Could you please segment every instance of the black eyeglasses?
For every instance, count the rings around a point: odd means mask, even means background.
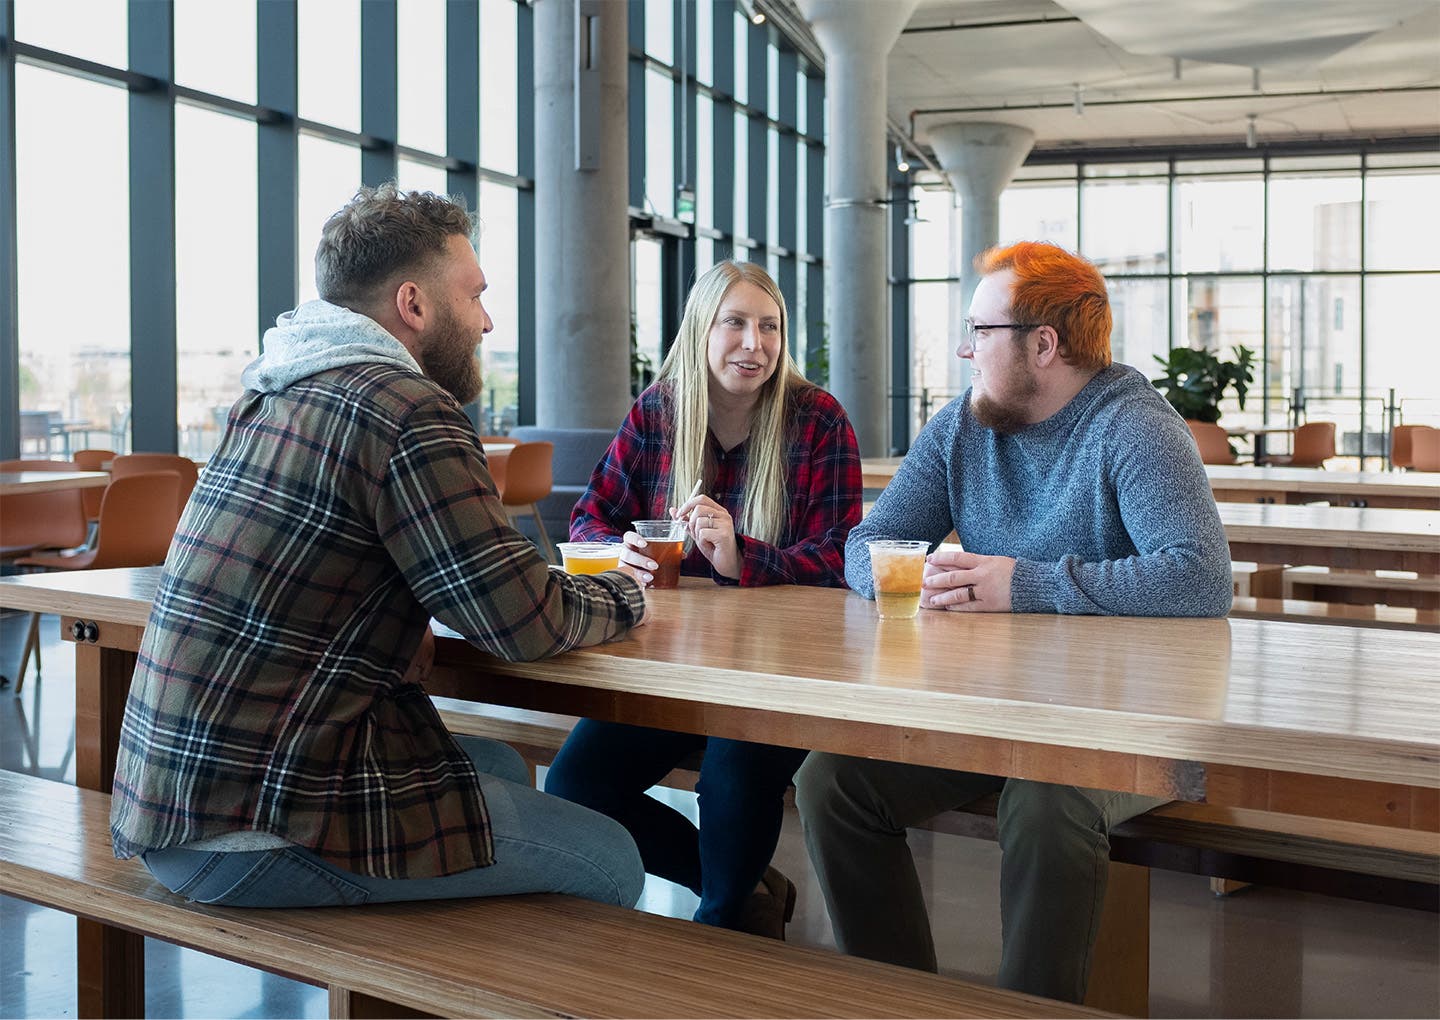
[[[1006,323],[989,324],[977,323],[968,318],[963,321],[965,337],[972,350],[978,348],[986,337],[988,331],[1005,329],[1018,330],[1037,328],[1042,324]]]

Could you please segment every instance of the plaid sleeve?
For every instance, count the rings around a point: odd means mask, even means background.
[[[425,610],[480,647],[510,661],[526,661],[623,636],[644,614],[644,595],[637,582],[619,573],[577,578],[550,568],[531,543],[510,526],[472,429],[456,407],[438,398],[416,407],[400,431],[383,483],[378,488],[375,518],[378,535]]]
[[[635,402],[602,459],[595,468],[587,488],[572,511],[569,534],[573,541],[615,541],[629,529],[633,520],[654,518],[655,493],[660,493],[660,503],[664,502],[663,488],[669,477],[668,430],[661,429],[657,416],[651,413],[651,406],[658,398],[652,389]]]
[[[844,587],[844,547],[849,531],[861,520],[863,488],[858,446],[852,427],[837,400],[819,389],[812,391],[807,406],[800,409],[790,459],[795,488],[792,493],[788,536],[789,544],[779,548],[746,536],[740,539],[742,562],[740,585],[797,584]]]

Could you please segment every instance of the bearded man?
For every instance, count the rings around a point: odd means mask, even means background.
[[[1137,616],[1225,616],[1233,587],[1227,542],[1192,435],[1180,417],[1135,368],[1111,363],[1111,317],[1105,280],[1090,262],[1052,245],[1026,242],[985,252],[976,260],[980,274],[958,355],[973,362],[973,386],[929,421],[870,514],[848,535],[845,579],[859,594],[874,597],[867,542],[876,539],[926,539],[934,545],[954,529],[965,551],[931,551],[925,569],[920,606],[935,611],[1099,614]],[[1001,986],[1051,998],[1083,1001],[1105,891],[1110,827],[1160,803],[1142,796],[816,753],[810,755],[795,781],[809,851],[843,952],[934,971],[937,965],[932,934],[906,835],[906,827],[998,791],[1002,931]]]
[[[597,813],[534,790],[520,755],[500,742],[451,737],[421,685],[433,657],[432,616],[503,659],[529,660],[624,636],[646,616],[640,584],[620,572],[577,578],[553,570],[508,522],[474,430],[460,408],[480,391],[477,346],[493,326],[481,299],[487,283],[470,241],[471,221],[462,205],[441,196],[368,187],[326,222],[315,258],[319,299],[280,316],[243,378],[245,389],[179,523],[141,647],[125,716],[114,785],[112,836],[117,857],[139,856],[163,885],[198,902],[249,907],[300,907],[554,891],[633,906],[645,878],[637,849],[623,826]]]

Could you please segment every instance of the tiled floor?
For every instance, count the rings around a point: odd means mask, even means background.
[[[1203,878],[1156,872],[1152,884],[1152,1016],[1319,1017],[1432,1017],[1440,1015],[1440,919],[1435,914],[1252,888],[1222,900],[1212,897]],[[942,967],[952,974],[991,981],[998,966],[998,850],[994,845],[917,830],[911,836],[922,874],[928,876]],[[323,991],[153,941],[147,948],[147,1015],[154,1017],[324,1017],[328,1008]],[[69,916],[0,897],[0,1017],[72,1016],[75,1010],[74,921]],[[0,767],[73,782],[73,651],[59,640],[56,619],[44,620],[44,679],[28,678],[21,698],[0,691]],[[788,933],[792,941],[824,947],[834,944],[793,815],[788,818],[776,862],[801,888],[796,918]],[[687,917],[696,903],[690,892],[653,879],[641,904],[644,910]],[[0,618],[0,673],[14,677],[26,620],[16,615]],[[678,803],[694,806],[689,794],[668,793]]]

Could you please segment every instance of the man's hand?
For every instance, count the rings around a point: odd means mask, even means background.
[[[933,552],[927,556],[922,581],[921,604],[922,608],[969,612],[1007,612],[1011,610],[1010,587],[1016,560],[1010,557],[981,555],[955,550]]]
[[[435,657],[436,645],[434,633],[427,622],[420,644],[403,678],[402,683],[423,684],[429,677],[432,671]]]

